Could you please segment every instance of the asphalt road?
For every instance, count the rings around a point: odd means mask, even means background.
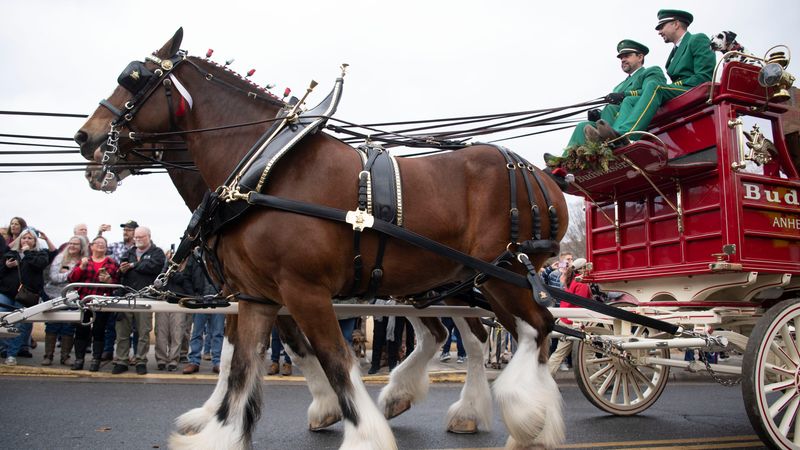
[[[174,417],[204,402],[214,388],[209,380],[189,382],[152,379],[140,380],[65,379],[37,377],[3,377],[2,382],[2,407],[0,411],[0,449],[140,449],[165,448]],[[656,448],[684,449],[727,448],[762,448],[746,417],[739,388],[726,388],[710,382],[672,382],[657,403],[641,415],[632,417],[615,417],[604,414],[585,400],[574,382],[559,382],[564,399],[567,442],[564,448],[618,448],[633,449]],[[344,428],[339,423],[324,432],[312,433],[306,429],[306,410],[311,397],[303,383],[283,382],[264,383],[264,412],[255,432],[254,447],[260,449],[335,449],[340,445]],[[461,386],[457,384],[434,384],[426,401],[390,422],[400,449],[425,449],[496,448],[504,446],[506,433],[497,413],[493,430],[475,435],[454,435],[444,431],[444,415],[449,404],[456,400]],[[382,384],[369,385],[369,392],[376,398]]]

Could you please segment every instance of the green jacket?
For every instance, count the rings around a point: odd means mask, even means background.
[[[711,79],[716,62],[715,56],[710,47],[710,39],[703,33],[693,34],[686,32],[682,39],[680,46],[673,49],[668,58],[665,66],[668,74],[673,84],[686,87],[693,87],[712,80]]]
[[[662,69],[656,66],[651,67],[644,67],[635,72],[634,74],[628,77],[615,87],[612,92],[617,93],[624,92],[626,96],[639,96],[643,87],[646,83],[653,82],[659,84],[666,84],[666,79]]]

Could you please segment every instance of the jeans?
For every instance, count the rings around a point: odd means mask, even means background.
[[[192,332],[190,340],[190,351],[188,357],[190,364],[200,365],[204,341],[203,334],[206,332],[205,342],[210,342],[210,352],[212,356],[212,366],[219,366],[224,335],[224,315],[218,314],[194,314]]]
[[[4,339],[0,341],[0,346],[4,347],[8,357],[16,357],[23,346],[28,344],[29,342],[33,326],[33,324],[31,323],[20,322],[14,325],[20,332],[20,334],[14,338]],[[5,295],[0,294],[0,303],[16,308],[23,308],[23,305]],[[6,308],[0,308],[0,311],[8,312],[12,309]]]
[[[457,347],[457,355],[460,357],[466,357],[466,352],[462,340],[460,333],[454,322],[452,318],[446,317],[441,319],[443,324],[448,331],[448,338],[442,348],[442,353],[445,354],[450,352],[452,338],[454,334],[455,335]]]
[[[357,318],[351,318],[347,319],[342,319],[338,321],[341,330],[344,338],[347,343],[351,348],[353,344],[352,341],[352,336],[355,326]]]
[[[284,356],[284,362],[291,365],[291,360],[288,354],[283,351],[283,345],[280,340],[278,331],[277,326],[273,326],[271,337],[271,358],[272,362],[277,363],[279,360],[282,352]]]
[[[107,322],[104,336],[104,345],[103,352],[113,354],[116,337],[116,332],[115,328],[116,320],[116,313],[109,313],[108,322]]]
[[[53,322],[45,322],[45,334],[54,334],[58,336],[72,336],[75,332],[75,323]]]

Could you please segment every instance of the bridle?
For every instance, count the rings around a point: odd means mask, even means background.
[[[151,98],[159,86],[163,85],[166,98],[170,123],[170,133],[150,133],[153,137],[161,135],[174,135],[187,133],[179,129],[175,121],[176,111],[183,111],[173,106],[173,86],[192,109],[192,98],[188,91],[172,72],[181,64],[186,62],[196,70],[208,81],[216,82],[232,90],[238,91],[253,99],[263,100],[282,108],[287,104],[271,95],[266,96],[259,93],[240,88],[210,73],[189,59],[186,51],[180,50],[170,58],[162,59],[154,55],[147,56],[144,61],[133,61],[122,71],[117,80],[120,85],[134,96],[123,105],[124,110],[118,108],[105,99],[98,102],[115,116],[111,122],[107,139],[103,146],[102,167],[105,174],[102,185],[106,187],[112,179],[121,179],[114,166],[120,159],[125,160],[128,155],[119,149],[120,130],[124,127],[130,130],[127,137],[131,140],[142,140],[142,136],[147,134],[137,132],[130,124],[146,101]],[[163,152],[156,151],[153,158],[134,151],[134,153],[152,162],[173,167],[161,159]],[[251,123],[234,125],[219,128],[225,128],[252,125],[271,121],[277,119],[269,119]],[[152,71],[146,66],[146,62],[153,62],[157,67]],[[132,174],[136,174],[136,169],[126,168]],[[193,131],[212,131],[213,129]]]
[[[103,146],[102,169],[105,174],[102,182],[101,189],[107,187],[115,177],[118,182],[122,178],[113,166],[121,159],[125,159],[127,155],[119,150],[120,129],[127,127],[133,135],[133,129],[130,123],[145,103],[155,92],[160,85],[164,86],[169,110],[169,114],[172,130],[177,129],[174,119],[172,96],[171,88],[173,83],[180,84],[172,73],[186,58],[186,52],[179,51],[169,59],[162,59],[154,55],[148,56],[144,59],[157,65],[156,70],[151,70],[146,66],[146,62],[136,61],[129,63],[119,76],[117,80],[120,85],[134,96],[123,105],[124,111],[118,108],[105,99],[101,100],[99,104],[109,110],[115,116],[111,122],[107,140]],[[184,95],[189,95],[181,84],[179,91]],[[156,160],[160,161],[162,152],[156,152]],[[137,169],[127,168],[131,173],[135,173]]]

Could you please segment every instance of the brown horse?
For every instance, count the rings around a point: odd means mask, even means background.
[[[475,433],[480,427],[491,429],[491,399],[488,382],[482,362],[483,348],[488,336],[478,318],[465,318],[455,322],[461,334],[468,357],[466,366],[467,378],[459,400],[449,408],[447,418],[447,430],[456,433]],[[409,318],[419,342],[401,365],[391,372],[389,384],[382,390],[379,403],[387,418],[393,418],[409,409],[411,405],[424,399],[428,388],[427,365],[433,355],[438,351],[447,335],[439,320],[427,318],[418,319]],[[320,430],[339,421],[341,417],[336,397],[313,354],[298,348],[293,349],[287,345],[295,365],[301,368],[308,381],[314,399],[308,413],[309,428],[314,431]],[[193,210],[198,207],[208,187],[195,170],[175,168],[177,163],[186,161],[189,157],[187,150],[171,149],[164,151],[154,151],[161,146],[145,144],[139,151],[125,159],[131,164],[150,162],[157,158],[164,164],[173,183],[189,209]],[[114,192],[120,181],[131,174],[131,170],[124,170],[118,174],[96,163],[87,165],[86,176],[92,189]],[[212,402],[182,416],[177,423],[181,430],[193,430],[202,429],[219,405],[215,403],[220,395],[212,395]],[[293,336],[297,331],[297,324],[289,317],[278,317],[277,324],[281,336]],[[233,335],[236,331],[236,316],[230,316],[226,325],[226,335]],[[216,390],[224,390],[226,385],[224,377],[219,377]],[[228,359],[223,355],[221,370],[226,373]],[[450,298],[445,301],[449,304],[462,304],[456,299]],[[246,118],[251,122],[256,118]]]
[[[346,294],[353,284],[351,226],[278,210],[253,208],[217,236],[216,248],[226,276],[226,289],[271,299],[286,307],[302,332],[285,338],[292,347],[313,353],[335,393],[345,424],[344,448],[396,448],[388,423],[368,397],[353,357],[339,331],[330,298]],[[400,161],[406,228],[481,260],[490,261],[509,247],[509,172],[505,161],[494,147],[477,145],[451,153]],[[494,384],[494,391],[510,434],[508,446],[556,446],[564,436],[559,394],[546,366],[545,342],[552,318],[547,310],[531,300],[530,291],[492,278],[480,286],[500,320],[519,342],[518,353]],[[274,100],[265,105],[245,93],[253,87],[209,61],[190,57],[170,72],[194,98],[192,110],[179,117],[172,117],[173,108],[160,83],[147,96],[136,96],[137,104],[131,104],[131,92],[119,86],[103,107],[99,108],[75,136],[87,160],[105,143],[109,124],[126,105],[133,107],[126,128],[147,132],[164,132],[176,124],[181,129],[200,129],[253,116],[274,117],[282,105]],[[237,332],[226,345],[233,346],[230,366],[214,418],[201,429],[183,430],[197,433],[173,436],[172,446],[183,448],[246,448],[260,411],[260,383],[264,346],[279,306],[242,301]],[[307,136],[275,167],[264,191],[276,196],[348,210],[357,204],[356,185],[362,162],[350,147],[322,132]],[[383,281],[378,294],[402,296],[473,277],[475,272],[456,262],[391,238],[385,252]],[[231,129],[189,134],[185,138],[193,159],[207,185],[220,186],[267,125],[244,131]],[[542,177],[559,219],[558,231],[549,239],[560,240],[567,224],[565,201],[554,182]],[[162,59],[174,58],[179,48],[180,32],[155,55]],[[368,229],[362,240],[363,255],[375,255],[377,235]],[[533,220],[522,214],[519,228],[530,235]],[[544,253],[529,255],[537,267],[549,255]],[[542,191],[534,194],[541,209],[547,209]],[[526,199],[521,180],[512,195]],[[123,152],[134,144],[122,138],[118,148]],[[153,61],[144,65],[150,72],[159,70]],[[549,229],[549,217],[543,216],[543,229]],[[522,180],[522,169],[512,174]]]

